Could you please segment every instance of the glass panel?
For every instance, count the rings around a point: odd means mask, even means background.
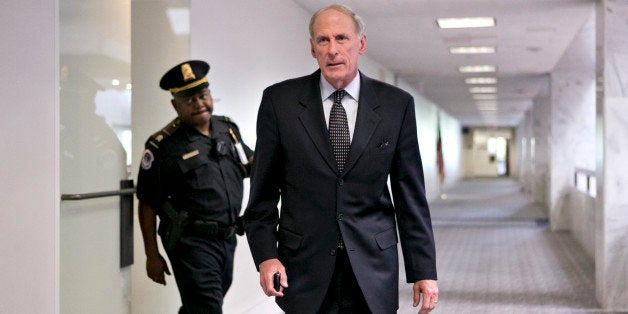
[[[131,145],[130,120],[131,87],[130,82],[130,1],[118,0],[103,1],[97,0],[60,0],[60,97],[61,111],[60,122],[61,194],[71,194],[118,190],[121,180],[129,178],[130,150]],[[87,200],[62,202],[60,247],[61,251],[60,280],[61,313],[130,313],[130,269],[120,269],[119,210],[119,197],[109,197]]]

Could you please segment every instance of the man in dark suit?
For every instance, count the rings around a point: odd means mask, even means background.
[[[405,262],[407,281],[413,284],[415,308],[423,299],[419,313],[427,313],[435,307],[438,296],[436,277],[435,248],[428,205],[425,196],[423,174],[417,138],[413,96],[395,87],[372,79],[358,72],[358,57],[366,51],[366,37],[361,19],[346,6],[333,5],[315,13],[310,22],[311,52],[321,69],[310,75],[278,83],[265,90],[258,113],[256,154],[248,206],[244,216],[245,229],[253,257],[260,274],[260,283],[267,296],[276,296],[276,302],[286,313],[395,313],[398,308],[398,230]],[[276,291],[272,284],[275,273],[281,274],[281,285]],[[390,175],[391,198],[387,184]],[[281,211],[276,207],[281,199]]]

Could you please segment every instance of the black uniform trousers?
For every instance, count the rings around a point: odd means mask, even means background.
[[[184,234],[172,252],[167,252],[182,301],[182,306],[179,313],[192,314],[207,314],[222,313],[222,306],[224,297],[232,282],[234,253],[237,241],[235,235],[226,239],[210,238]]]
[[[346,249],[337,249],[337,258],[331,282],[321,307],[317,313],[326,314],[336,313],[343,314],[366,314],[371,313],[352,269],[347,253]]]

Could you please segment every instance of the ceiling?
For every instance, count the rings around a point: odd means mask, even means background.
[[[465,126],[479,126],[504,127],[517,125],[539,92],[549,84],[548,76],[575,36],[586,22],[593,17],[595,0],[365,0],[347,0],[342,2],[358,13],[366,23],[367,47],[366,55],[390,70],[399,78],[411,84],[424,96],[435,103]],[[496,109],[486,110],[486,105],[495,106],[474,99],[469,90],[473,85],[466,84],[464,79],[473,76],[493,76],[497,78],[497,91]],[[435,19],[449,17],[495,17],[496,27],[468,29],[439,29]],[[460,46],[496,46],[496,54],[454,55],[449,52],[449,48]],[[466,65],[496,65],[497,73],[467,74],[459,73],[458,67]],[[331,3],[325,0],[292,0],[312,13]]]

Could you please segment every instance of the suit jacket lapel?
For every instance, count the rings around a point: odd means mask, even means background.
[[[329,167],[338,174],[338,170],[329,139],[320,92],[320,69],[310,76],[310,82],[304,85],[302,96],[299,103],[305,108],[299,118],[310,138]]]
[[[361,73],[361,80],[360,93],[357,117],[354,132],[354,137],[352,140],[350,151],[349,158],[345,167],[345,173],[349,172],[355,164],[366,148],[377,126],[381,122],[381,117],[374,111],[379,105],[377,97],[371,85],[371,79]]]

